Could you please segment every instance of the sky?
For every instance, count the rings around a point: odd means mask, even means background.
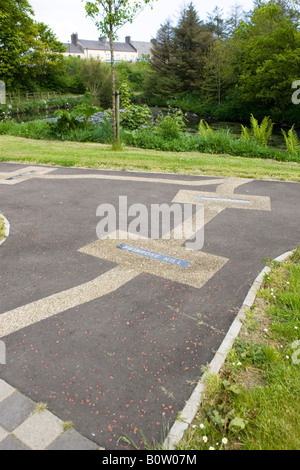
[[[72,33],[78,33],[80,39],[95,40],[100,36],[95,25],[91,19],[86,17],[84,6],[85,2],[81,0],[28,0],[35,13],[35,20],[46,24],[52,29],[59,40],[65,43],[69,41]],[[125,36],[131,36],[132,40],[141,41],[149,41],[156,36],[157,31],[168,17],[176,23],[182,9],[190,3],[190,0],[157,0],[152,10],[148,5],[139,14],[132,24],[127,24],[120,29],[118,35],[121,42],[125,41]],[[225,15],[230,11],[232,6],[236,4],[241,5],[245,11],[249,11],[253,5],[253,0],[221,0],[217,1],[191,0],[202,21],[206,19],[207,13],[211,13],[216,6],[224,10]]]

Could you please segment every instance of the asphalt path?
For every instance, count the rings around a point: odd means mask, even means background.
[[[104,171],[0,163],[0,211],[10,223],[10,236],[0,248],[0,337],[6,344],[7,364],[0,366],[0,377],[35,401],[47,403],[48,409],[64,421],[72,421],[76,429],[89,439],[108,450],[129,448],[133,442],[142,448],[146,442],[161,442],[189,398],[202,373],[202,367],[210,363],[237,314],[252,283],[264,266],[263,259],[276,257],[297,247],[300,242],[300,184],[296,183],[190,176]],[[109,242],[97,239],[96,228],[99,221],[95,211],[100,204],[119,205],[119,196],[128,196],[128,205],[139,203],[150,209],[152,204],[192,203],[205,205],[204,248],[194,252],[186,250],[183,243],[155,240],[126,242],[132,247],[190,261],[187,268],[132,252],[118,249],[121,241]]]

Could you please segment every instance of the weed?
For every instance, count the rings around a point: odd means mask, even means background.
[[[42,413],[40,412],[47,410],[48,408],[47,404],[40,402],[35,405],[34,412],[38,413]]]
[[[62,423],[63,430],[64,432],[74,428],[74,423],[71,421],[67,421]]]
[[[202,119],[201,118],[199,125],[199,133],[204,136],[208,134],[212,134],[214,132],[212,128],[211,128],[207,122]]]
[[[299,153],[300,147],[300,142],[296,133],[294,129],[294,124],[287,134],[282,128],[282,134],[283,134],[287,149],[288,153],[292,155],[296,155]]]

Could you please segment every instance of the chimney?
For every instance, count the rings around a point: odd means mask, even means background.
[[[104,43],[108,42],[107,41],[107,38],[103,36],[104,37],[99,37],[99,41],[100,41]]]
[[[125,38],[125,42],[128,44],[132,43],[131,42],[131,36],[126,36]]]
[[[78,43],[78,33],[73,33],[71,36],[71,43],[75,45],[79,44]]]

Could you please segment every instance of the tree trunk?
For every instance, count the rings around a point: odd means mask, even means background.
[[[111,62],[112,85],[112,115],[113,137],[113,143],[117,143],[117,136],[116,115],[116,86],[115,71],[114,56],[114,52],[113,31],[113,26],[111,23],[110,28],[110,39],[109,37],[110,42]]]

